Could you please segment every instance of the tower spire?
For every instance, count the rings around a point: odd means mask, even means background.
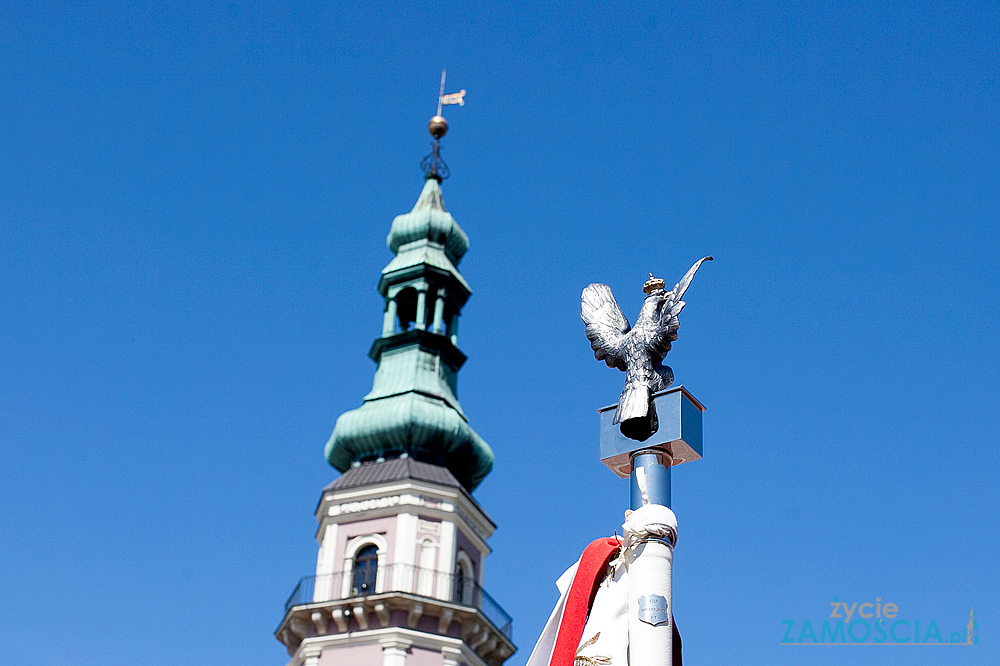
[[[329,464],[343,472],[362,462],[404,456],[446,467],[467,491],[471,492],[491,470],[493,462],[492,448],[471,428],[457,397],[457,374],[467,358],[458,347],[458,325],[460,313],[472,291],[457,267],[469,246],[468,237],[445,207],[441,189],[441,162],[429,173],[421,193],[411,211],[394,218],[386,243],[395,256],[382,271],[378,288],[385,301],[381,335],[373,342],[369,355],[378,365],[371,392],[365,397],[363,405],[340,416],[324,451]],[[442,104],[449,103],[448,96],[442,96]]]

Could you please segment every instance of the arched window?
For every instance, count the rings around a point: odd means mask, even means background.
[[[474,565],[468,554],[460,550],[457,557],[455,596],[455,601],[465,605],[474,605],[476,594],[476,582]]]
[[[361,596],[374,593],[378,568],[378,547],[374,545],[367,545],[360,549],[355,556],[353,566],[352,596]]]

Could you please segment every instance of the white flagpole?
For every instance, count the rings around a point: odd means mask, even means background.
[[[671,666],[673,658],[673,621],[671,616],[673,543],[676,537],[676,518],[670,508],[660,504],[648,504],[631,513],[626,519],[624,527],[626,565],[628,569],[628,606],[629,666]]]

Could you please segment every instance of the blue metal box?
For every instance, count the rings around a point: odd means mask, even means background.
[[[632,470],[631,458],[634,452],[645,449],[659,449],[668,454],[674,465],[702,458],[702,413],[706,408],[681,385],[654,394],[653,399],[659,424],[658,430],[648,439],[642,442],[626,438],[613,421],[617,404],[598,410],[600,417],[600,460],[621,478],[629,477]]]

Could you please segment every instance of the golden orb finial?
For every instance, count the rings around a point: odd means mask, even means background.
[[[447,132],[448,128],[448,124],[445,118],[440,115],[436,115],[431,118],[428,124],[428,130],[432,137],[437,140],[443,137]]]

